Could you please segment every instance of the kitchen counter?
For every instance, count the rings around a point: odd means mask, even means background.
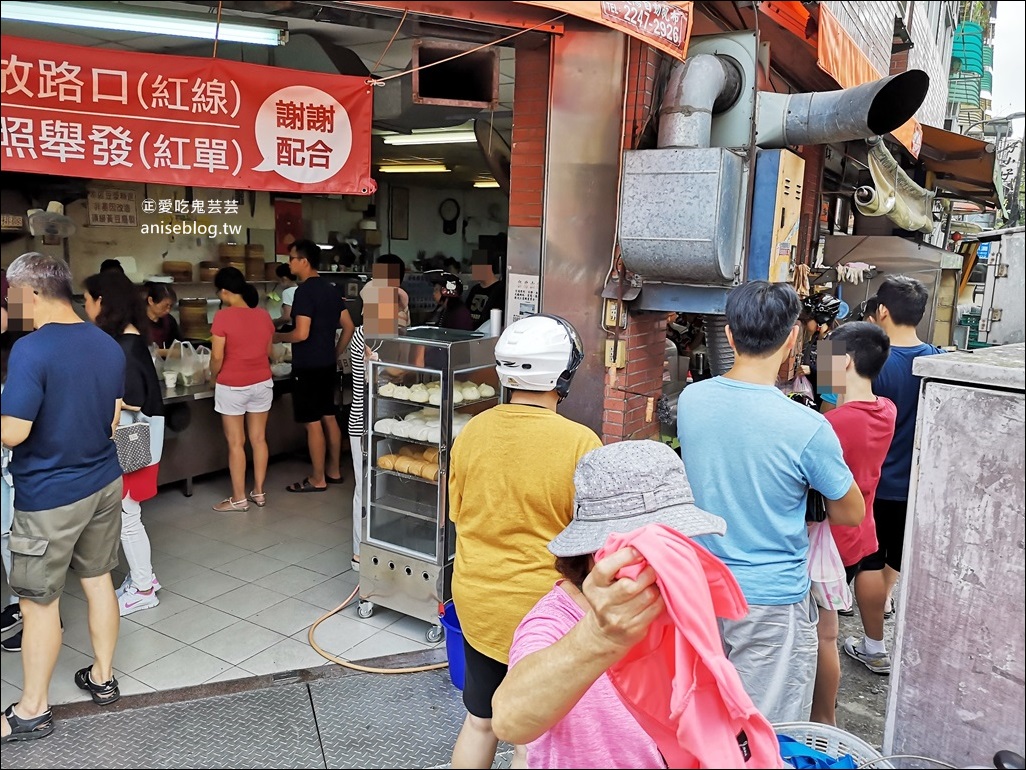
[[[212,399],[214,395],[214,383],[207,382],[198,385],[188,386],[177,385],[174,389],[164,389],[163,396],[163,403],[167,405],[197,400]],[[290,375],[272,378],[276,386],[276,394],[279,387],[278,383],[287,383],[290,379]]]
[[[184,495],[191,496],[194,477],[228,469],[228,449],[222,426],[221,416],[215,412],[213,403],[214,387],[210,382],[187,387],[179,386],[164,393],[165,415],[165,437],[163,453],[158,472],[158,486],[181,481],[185,482]],[[290,377],[274,377],[274,393],[266,429],[268,447],[271,456],[293,453],[306,448],[306,434],[304,426],[294,422]]]

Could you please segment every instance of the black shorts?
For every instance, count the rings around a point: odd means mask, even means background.
[[[292,399],[294,419],[297,423],[317,423],[322,417],[334,415],[335,409],[335,395],[338,381],[335,366],[320,368],[292,369]]]
[[[881,571],[886,564],[882,551],[878,551],[865,557],[854,565],[845,566],[846,578],[847,583],[850,585],[857,575],[862,572]]]
[[[492,698],[508,671],[508,665],[487,656],[473,648],[464,637],[465,679],[463,693],[463,702],[468,712],[475,717],[486,719],[492,719]]]
[[[908,504],[906,500],[897,501],[875,498],[873,508],[875,524],[879,547],[877,552],[865,558],[861,563],[864,570],[878,570],[886,566],[900,572],[903,552],[903,545]]]

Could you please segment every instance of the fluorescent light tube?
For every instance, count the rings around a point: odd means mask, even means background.
[[[288,39],[287,25],[275,22],[258,24],[222,20],[219,26],[214,16],[200,16],[167,11],[155,12],[149,9],[131,9],[113,4],[105,8],[91,7],[76,3],[68,4],[53,2],[26,2],[18,0],[5,0],[0,6],[0,18],[5,20],[31,22],[68,26],[212,40],[216,38],[221,41],[275,46],[285,44]]]
[[[473,187],[478,188],[499,188],[500,186],[499,182],[492,180],[478,180],[473,183]]]
[[[449,168],[442,164],[396,164],[392,165],[380,166],[378,170],[383,173],[441,173],[450,172]]]
[[[476,137],[473,131],[440,131],[406,134],[384,135],[383,140],[386,145],[401,146],[472,143],[476,142]]]

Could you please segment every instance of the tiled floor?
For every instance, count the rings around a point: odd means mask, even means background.
[[[154,570],[163,586],[158,607],[123,617],[114,668],[123,694],[149,692],[319,665],[335,665],[318,654],[308,643],[308,630],[314,621],[343,602],[357,585],[359,575],[350,570],[352,481],[321,494],[288,494],[283,487],[304,476],[309,465],[290,459],[271,462],[266,508],[251,507],[247,513],[220,514],[209,509],[230,490],[226,473],[196,482],[193,497],[185,498],[177,484],[162,490],[156,498],[143,504],[143,520],[152,542]],[[370,619],[358,618],[355,602],[317,627],[316,641],[326,651],[344,659],[355,660],[435,647],[424,642],[428,624],[379,607]],[[65,627],[61,653],[49,692],[52,705],[84,700],[90,696],[73,685],[73,672],[91,662],[86,606],[79,581],[70,574],[60,608]],[[5,652],[0,659],[0,703],[17,702],[22,684],[21,655]],[[119,586],[126,563],[122,554],[122,571],[114,576]]]

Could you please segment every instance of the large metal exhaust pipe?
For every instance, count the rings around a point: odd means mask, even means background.
[[[666,93],[659,110],[658,148],[706,148],[710,146],[712,117],[730,107],[739,98],[743,77],[737,65],[732,59],[711,54],[695,54],[673,68],[667,84]]]
[[[760,91],[756,143],[761,148],[780,148],[797,145],[822,144],[860,139],[888,133],[901,126],[913,116],[926,97],[929,87],[929,76],[921,70],[911,70],[855,87],[836,91],[783,94]]]

